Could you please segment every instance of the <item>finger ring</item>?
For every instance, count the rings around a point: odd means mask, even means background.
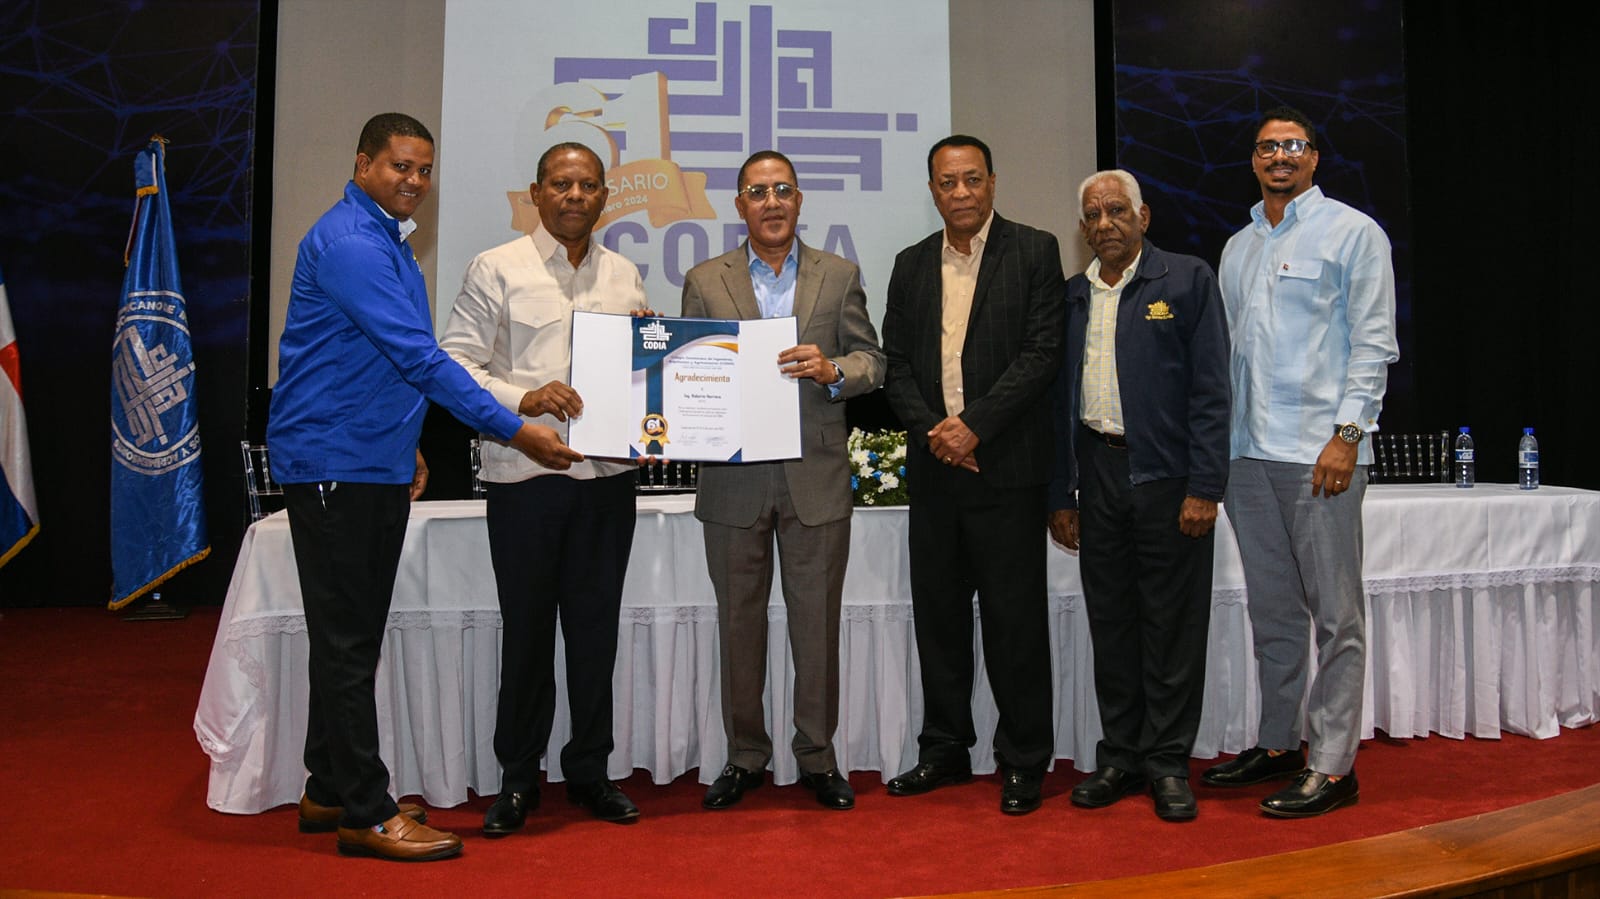
[[[944,459],[945,464],[950,464],[952,461],[952,457],[948,456],[944,457]]]

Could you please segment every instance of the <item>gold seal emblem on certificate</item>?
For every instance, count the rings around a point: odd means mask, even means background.
[[[663,444],[669,443],[668,434],[668,424],[666,418],[660,413],[649,413],[641,420],[641,433],[640,442],[649,442],[653,441]]]

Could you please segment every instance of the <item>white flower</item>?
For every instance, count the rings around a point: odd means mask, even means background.
[[[893,472],[885,472],[882,477],[880,491],[885,491],[893,489],[899,485],[899,479]]]
[[[864,448],[855,448],[850,453],[850,460],[853,465],[860,469],[866,474],[865,469],[869,462],[869,452]]]

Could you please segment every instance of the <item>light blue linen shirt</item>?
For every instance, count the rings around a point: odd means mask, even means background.
[[[1369,432],[1375,431],[1387,382],[1387,367],[1398,359],[1395,323],[1395,287],[1390,243],[1380,226],[1366,214],[1328,197],[1315,185],[1288,204],[1281,222],[1274,229],[1266,219],[1263,202],[1252,207],[1252,223],[1229,239],[1221,257],[1219,280],[1232,340],[1230,372],[1233,391],[1230,456],[1313,465],[1339,425],[1352,422]],[[1358,464],[1372,463],[1371,440],[1364,440],[1358,448]]]
[[[746,243],[748,263],[753,288],[763,319],[780,318],[794,315],[794,299],[797,282],[799,241],[797,237],[792,242],[780,269],[776,271],[756,254],[752,246]],[[831,397],[838,397],[843,385],[842,371],[836,363],[832,366],[840,378],[833,384],[827,385]]]
[[[795,287],[797,282],[799,240],[791,240],[791,245],[779,271],[775,271],[755,253],[754,248],[746,244],[753,289],[763,318],[779,318],[793,315]]]

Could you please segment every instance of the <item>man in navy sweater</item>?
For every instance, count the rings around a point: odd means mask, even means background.
[[[315,223],[300,244],[280,352],[280,378],[273,392],[267,435],[273,477],[283,486],[306,617],[309,648],[310,699],[304,759],[309,775],[299,809],[302,832],[336,831],[341,853],[411,861],[450,857],[462,851],[459,837],[427,827],[425,809],[398,805],[388,792],[389,773],[379,754],[374,682],[411,501],[424,490],[428,474],[417,445],[429,399],[445,407],[465,423],[511,445],[547,467],[564,468],[581,459],[549,428],[525,422],[502,406],[439,348],[433,334],[425,281],[406,239],[416,226],[410,218],[430,190],[434,156],[433,138],[421,123],[401,113],[374,116],[363,129],[345,196]]]
[[[1188,762],[1200,721],[1211,594],[1214,526],[1228,471],[1230,392],[1227,326],[1216,277],[1199,258],[1163,252],[1143,239],[1151,217],[1135,179],[1123,170],[1097,172],[1080,184],[1080,232],[1096,255],[1085,272],[1068,281],[1065,354],[1055,390],[1056,462],[1050,490],[1050,533],[1059,544],[1078,552],[1094,652],[1095,685],[1102,727],[1094,774],[1072,790],[1071,801],[1080,807],[1101,808],[1149,785],[1158,817],[1175,822],[1193,819],[1198,809],[1187,782]]]

